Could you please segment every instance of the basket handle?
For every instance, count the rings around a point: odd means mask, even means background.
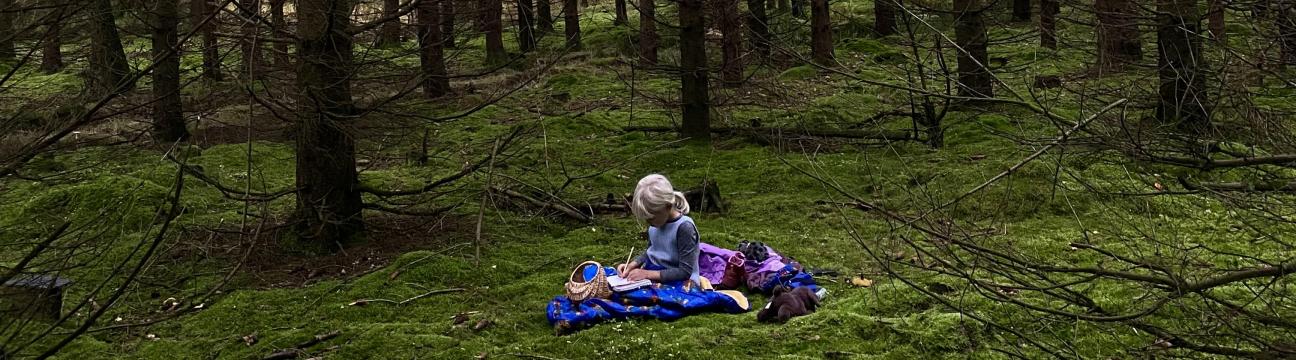
[[[585,283],[583,276],[579,282],[577,279],[577,273],[584,269],[586,265],[592,265],[596,266],[598,272],[602,273],[603,270],[601,265],[597,262],[593,261],[584,261],[574,268],[570,276],[568,281]]]

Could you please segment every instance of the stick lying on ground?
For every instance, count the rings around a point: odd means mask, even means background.
[[[599,202],[594,202],[570,204],[550,194],[544,193],[540,196],[532,196],[515,190],[494,186],[489,190],[518,200],[537,208],[541,211],[554,210],[568,218],[583,222],[590,222],[594,220],[594,215],[602,213],[629,213],[628,199],[616,200],[614,195],[609,194],[606,200]],[[707,180],[699,187],[683,192],[695,211],[722,213],[727,210],[717,183]],[[540,200],[541,196],[558,199],[557,201],[548,201]]]
[[[888,130],[825,129],[808,129],[761,127],[718,127],[710,129],[712,133],[723,134],[739,134],[746,133],[767,136],[801,135],[814,137],[885,140],[891,141],[908,140],[919,140],[914,134],[908,131]],[[641,131],[648,132],[676,132],[677,128],[665,126],[627,126],[622,129],[627,132]]]
[[[284,349],[266,356],[261,360],[275,360],[294,359],[303,353],[305,349],[326,341],[330,340],[340,335],[340,331],[336,331],[336,330],[328,333],[315,335],[312,339],[306,341],[298,344],[292,348]]]

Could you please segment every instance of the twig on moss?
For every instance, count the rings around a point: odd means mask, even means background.
[[[294,359],[303,353],[305,349],[326,341],[333,339],[340,335],[340,331],[336,330],[328,333],[316,335],[311,339],[296,345],[292,348],[281,350],[263,357],[262,360],[275,360]]]

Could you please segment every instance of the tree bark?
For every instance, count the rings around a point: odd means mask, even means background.
[[[934,149],[942,148],[944,144],[943,129],[940,117],[935,110],[934,106],[929,99],[924,99],[922,106],[922,112],[918,115],[920,118],[920,123],[927,134],[926,143]]]
[[[1280,53],[1280,57],[1279,66],[1285,69],[1290,66],[1296,66],[1296,0],[1277,0],[1275,4],[1277,13],[1274,19],[1279,33]]]
[[[481,16],[481,30],[485,35],[485,41],[486,63],[493,65],[504,64],[507,60],[507,53],[504,47],[502,29],[502,0],[479,0],[479,9]]]
[[[535,24],[534,17],[533,0],[516,0],[518,20],[518,37],[520,52],[527,53],[536,50],[536,38],[534,32]]]
[[[1132,0],[1095,0],[1095,8],[1097,20],[1099,67],[1104,70],[1116,70],[1127,64],[1139,61],[1143,54],[1136,16],[1137,9]]]
[[[614,2],[615,14],[614,25],[628,25],[628,12],[626,0],[615,0]]]
[[[351,93],[352,57],[352,36],[343,30],[350,26],[350,6],[344,6],[349,0],[297,0],[298,67],[297,75],[302,97],[296,140],[296,178],[297,192],[296,227],[299,238],[306,242],[325,247],[339,246],[348,242],[364,229],[361,198],[358,189],[354,137],[348,133],[355,110]]]
[[[831,28],[830,11],[828,0],[811,0],[811,24],[812,36],[811,43],[813,60],[817,63],[824,66],[832,66],[834,63],[833,46],[833,36]]]
[[[1157,116],[1164,124],[1173,124],[1183,130],[1195,133],[1202,133],[1209,129],[1209,120],[1206,105],[1205,76],[1202,71],[1201,46],[1200,34],[1201,28],[1198,6],[1195,0],[1159,0],[1157,15],[1158,29],[1157,33],[1159,74],[1160,82],[1159,92],[1160,100],[1157,110]]]
[[[119,33],[115,23],[114,11],[110,0],[93,0],[89,9],[91,16],[91,44],[89,73],[90,95],[100,97],[110,94],[129,90],[129,85],[125,81],[131,72],[122,45]]]
[[[768,58],[770,55],[771,44],[768,24],[769,18],[766,7],[768,0],[747,0],[748,9],[749,13],[747,19],[747,27],[750,34],[752,46],[755,53],[762,58]]]
[[[736,87],[742,84],[744,66],[742,58],[742,46],[741,23],[738,7],[738,0],[714,0],[713,7],[716,25],[721,33],[721,48],[722,52],[721,75],[722,83],[727,87]]]
[[[455,31],[457,8],[455,4],[457,0],[440,0],[441,7],[439,13],[441,21],[441,30],[443,42],[443,48],[453,48],[456,46]]]
[[[1056,27],[1056,17],[1060,10],[1058,0],[1040,0],[1040,43],[1042,47],[1057,50]]]
[[[41,71],[47,74],[52,74],[62,70],[64,66],[61,49],[62,41],[62,36],[61,32],[66,7],[71,5],[60,3],[54,10],[49,22],[46,26],[46,31],[41,41],[42,49],[42,61],[40,67]]]
[[[877,35],[882,36],[892,35],[897,33],[896,24],[897,6],[893,0],[876,0],[874,3],[874,13],[875,17],[874,30]]]
[[[216,12],[214,0],[191,0],[190,15],[190,25],[196,27],[203,24],[199,31],[201,35],[202,59],[202,77],[209,80],[216,81],[222,80],[218,47],[216,34],[218,23],[214,20],[203,23],[209,15]]]
[[[260,78],[264,61],[260,41],[257,40],[259,27],[257,20],[260,16],[260,0],[239,0],[239,13],[243,20],[241,33],[240,48],[242,59],[242,68],[238,75],[246,80],[255,80]]]
[[[375,42],[375,47],[387,48],[399,46],[401,42],[401,23],[399,18],[393,19],[392,18],[399,14],[400,0],[383,0],[382,11],[382,15],[384,19],[391,19],[383,24],[378,31]]]
[[[1029,22],[1031,19],[1031,0],[1013,0],[1012,5],[1013,6],[1012,15],[1013,20],[1019,22]]]
[[[171,143],[186,140],[189,136],[184,120],[180,92],[180,59],[178,31],[179,13],[176,0],[160,0],[155,2],[151,14],[153,18],[152,27],[152,54],[157,64],[152,73],[153,116],[152,133],[155,143]]]
[[[552,7],[551,0],[537,0],[537,13],[536,30],[542,36],[553,31],[554,29],[554,18],[552,12]]]
[[[287,24],[284,12],[284,7],[287,0],[271,0],[271,19],[272,25],[276,31],[288,31]],[[289,46],[286,42],[276,42],[273,44],[274,56],[274,66],[279,69],[290,69],[292,68]]]
[[[710,142],[710,124],[707,59],[705,41],[705,13],[703,0],[679,0],[679,5],[680,43],[680,58],[682,113],[681,137],[703,142]]]
[[[1225,20],[1226,10],[1224,0],[1208,0],[1209,7],[1207,16],[1209,21],[1209,30],[1212,36],[1219,41],[1226,41],[1225,28]]]
[[[16,7],[13,0],[0,0],[0,62],[5,62],[12,61],[16,58],[15,42],[14,40],[17,35],[14,28],[14,19],[16,16]]]
[[[441,23],[439,11],[441,2],[447,2],[452,0],[426,0],[418,5],[416,16],[419,26],[420,63],[423,75],[422,86],[425,96],[429,98],[437,98],[447,95],[450,90],[449,80],[444,58],[443,41],[441,31]]]
[[[957,71],[959,75],[959,94],[963,96],[989,98],[993,97],[993,76],[985,66],[988,62],[988,38],[983,17],[984,8],[980,0],[954,0],[954,11],[957,16],[955,23],[955,35],[957,44],[962,50],[958,50],[957,65]]]
[[[641,66],[650,67],[657,65],[658,59],[658,48],[659,38],[656,32],[655,5],[655,0],[639,0],[640,25],[638,42],[639,48],[639,58]]]
[[[572,50],[579,50],[581,47],[581,33],[579,21],[580,19],[579,9],[577,0],[563,0],[564,25],[566,38],[566,46]]]

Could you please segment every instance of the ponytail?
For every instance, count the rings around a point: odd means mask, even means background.
[[[674,198],[672,202],[674,207],[674,208],[682,214],[688,214],[690,210],[690,206],[686,197],[684,193],[677,191],[673,191]]]

